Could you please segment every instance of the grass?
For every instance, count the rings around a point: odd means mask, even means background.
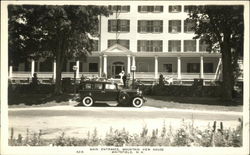
[[[194,146],[211,147],[242,147],[242,121],[236,129],[224,129],[222,122],[218,128],[215,121],[213,126],[209,126],[204,130],[199,130],[198,128],[194,128],[192,124],[186,124],[183,119],[183,124],[179,129],[175,130],[172,129],[172,126],[167,127],[164,122],[161,129],[155,129],[150,132],[146,126],[143,127],[141,132],[137,134],[132,134],[128,132],[125,128],[121,130],[115,130],[111,127],[109,131],[106,134],[105,138],[99,138],[96,128],[91,135],[90,131],[86,137],[68,137],[63,133],[58,137],[54,139],[42,139],[43,133],[40,129],[39,133],[35,133],[31,134],[27,128],[27,132],[26,137],[24,137],[20,134],[16,137],[14,137],[14,130],[12,127],[9,141],[9,145],[14,146],[114,146],[118,147],[127,146],[186,146],[190,147]]]
[[[218,98],[198,97],[177,97],[157,96],[147,96],[147,101],[145,104],[145,106],[151,106],[161,108],[165,107],[167,108],[186,109],[200,110],[223,111],[234,111],[241,112],[243,111],[242,100],[240,99],[234,101],[235,103],[234,105],[226,106],[225,107],[225,103]]]

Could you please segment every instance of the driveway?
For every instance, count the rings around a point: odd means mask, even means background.
[[[72,103],[69,105],[62,106],[42,107],[20,108],[9,108],[9,130],[14,127],[14,134],[15,138],[20,132],[24,136],[29,128],[30,133],[42,131],[43,135],[43,138],[54,138],[58,136],[63,132],[68,136],[73,137],[87,137],[88,132],[93,133],[96,128],[98,136],[102,137],[109,131],[111,127],[114,129],[122,129],[124,128],[131,133],[135,133],[139,134],[145,126],[149,129],[149,134],[152,129],[157,129],[161,130],[164,125],[168,128],[177,128],[181,127],[183,123],[188,124],[193,123],[194,127],[199,127],[199,129],[203,129],[213,125],[213,121],[223,122],[224,128],[235,128],[239,123],[237,120],[243,116],[241,112],[210,111],[186,109],[186,110],[151,107],[149,106],[143,106],[142,108],[122,107],[116,107],[114,103],[110,102],[109,105],[103,104],[93,107],[87,107],[77,106],[77,103]]]

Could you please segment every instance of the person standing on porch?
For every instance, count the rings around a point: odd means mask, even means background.
[[[127,82],[126,83],[127,79],[127,75],[125,73],[122,79],[123,80],[123,84],[124,88],[126,88]]]
[[[121,73],[119,73],[120,78],[120,82],[123,83],[123,77],[125,74],[125,73],[122,69]]]

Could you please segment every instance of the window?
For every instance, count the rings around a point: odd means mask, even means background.
[[[138,70],[137,68],[138,72],[149,72],[149,63],[144,62],[140,62],[139,64],[138,62]]]
[[[85,85],[85,89],[91,89],[91,84],[90,83],[86,83]]]
[[[113,84],[106,84],[105,87],[105,89],[115,90],[116,88],[117,87]]]
[[[169,33],[174,33],[181,32],[181,20],[169,20]]]
[[[169,11],[170,13],[174,13],[181,12],[181,5],[176,5],[174,6],[169,6]]]
[[[196,52],[196,40],[184,40],[184,52]]]
[[[103,84],[101,83],[95,83],[94,85],[94,89],[102,90],[101,89],[103,88]]]
[[[130,43],[129,45],[129,40],[108,40],[108,48],[114,45],[115,44],[119,44],[124,47],[128,49],[129,49]]]
[[[213,63],[204,63],[204,73],[213,73]]]
[[[187,66],[187,72],[190,73],[199,73],[200,71],[200,63],[188,63]]]
[[[98,51],[98,45],[99,41],[97,40],[93,40],[93,47],[92,51]]]
[[[147,6],[143,5],[145,6],[138,6],[138,12],[152,12],[156,13],[159,12],[163,12],[163,6]]]
[[[108,20],[108,32],[118,32],[116,31],[125,32],[129,32],[130,30],[130,21],[128,20]]]
[[[171,73],[172,71],[172,64],[163,64],[163,71],[166,72]]]
[[[130,12],[130,6],[126,5],[121,5],[123,6],[119,5],[110,5],[108,6],[109,10],[111,10],[113,12],[119,12],[123,13]]]
[[[181,50],[181,41],[179,40],[169,40],[168,43],[169,43],[168,47],[168,51],[171,52],[180,52]]]
[[[98,72],[98,63],[89,63],[89,72]]]
[[[139,20],[138,23],[138,32],[145,32],[143,33],[147,32],[145,33],[154,32],[163,32],[163,21],[161,20]]]
[[[211,51],[211,46],[207,43],[205,42],[207,41],[201,40],[199,42],[199,51],[202,52],[207,52]]]
[[[138,40],[137,43],[138,52],[162,52],[162,40]]]
[[[189,6],[184,6],[184,12],[190,13],[191,12],[195,10],[196,10],[197,6],[191,5],[187,5]]]
[[[185,20],[184,23],[184,32],[187,32],[185,33],[190,32],[194,32],[194,29],[195,25],[194,21],[190,20]]]

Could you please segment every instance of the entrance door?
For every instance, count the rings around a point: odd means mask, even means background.
[[[122,62],[115,62],[114,64],[113,62],[112,69],[112,77],[115,78],[120,78],[119,73],[121,73],[122,70],[124,70],[124,63]]]

